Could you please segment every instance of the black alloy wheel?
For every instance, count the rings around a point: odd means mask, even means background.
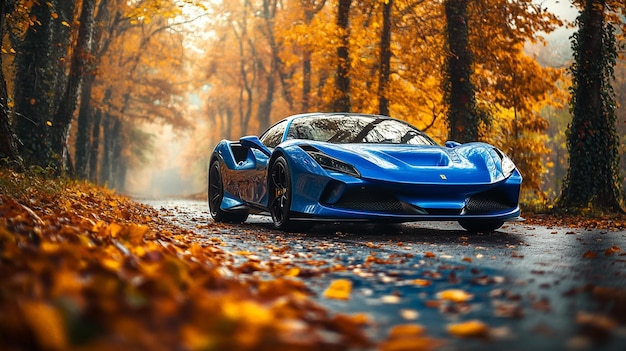
[[[208,202],[212,218],[217,222],[240,223],[244,222],[248,216],[248,211],[229,212],[225,211],[220,208],[224,195],[224,190],[220,168],[220,164],[218,160],[214,160],[209,167],[208,184]]]
[[[269,208],[274,224],[277,229],[286,230],[289,228],[291,223],[289,217],[292,198],[291,178],[290,176],[288,164],[285,158],[281,156],[279,156],[272,165],[269,176],[269,193],[270,197],[269,202]]]

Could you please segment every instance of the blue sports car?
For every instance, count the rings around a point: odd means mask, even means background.
[[[494,146],[479,142],[463,144],[448,141],[445,146],[440,146],[425,133],[405,122],[385,116],[350,113],[310,113],[291,116],[276,123],[260,136],[246,136],[237,141],[220,141],[211,155],[208,173],[208,199],[211,215],[217,222],[244,222],[250,213],[271,215],[276,228],[287,230],[304,221],[354,221],[403,222],[429,220],[453,220],[469,231],[487,232],[498,229],[506,221],[519,219],[519,196],[522,177],[511,159]]]

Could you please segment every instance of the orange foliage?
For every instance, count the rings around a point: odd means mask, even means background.
[[[93,349],[147,349],[160,350],[185,349],[282,349],[315,350],[339,343],[345,347],[363,347],[369,343],[362,332],[360,319],[330,315],[307,299],[301,284],[283,278],[272,281],[244,282],[228,277],[222,272],[237,271],[227,253],[220,249],[219,242],[198,242],[196,235],[160,220],[155,210],[132,202],[107,190],[95,188],[87,184],[29,176],[9,171],[0,173],[0,292],[0,349],[38,348],[50,350]],[[325,328],[342,336],[337,341],[330,341],[318,333]],[[257,294],[250,284],[257,285]],[[298,272],[287,272],[287,276]]]

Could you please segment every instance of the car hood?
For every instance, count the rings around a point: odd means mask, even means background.
[[[363,177],[368,178],[411,183],[431,183],[462,184],[475,183],[484,184],[502,181],[505,177],[501,169],[501,159],[492,146],[482,143],[470,143],[451,148],[434,145],[378,144],[343,144],[321,143],[307,143],[326,154],[348,163],[356,167]]]

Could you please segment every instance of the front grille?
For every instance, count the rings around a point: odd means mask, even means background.
[[[467,212],[477,214],[487,213],[509,209],[513,207],[501,194],[494,192],[489,192],[487,193],[475,195],[468,199],[465,208]]]
[[[400,213],[404,212],[401,202],[396,199],[392,196],[381,192],[375,192],[365,189],[354,189],[346,191],[336,203],[327,205],[332,207],[339,208],[363,211],[390,213]]]

